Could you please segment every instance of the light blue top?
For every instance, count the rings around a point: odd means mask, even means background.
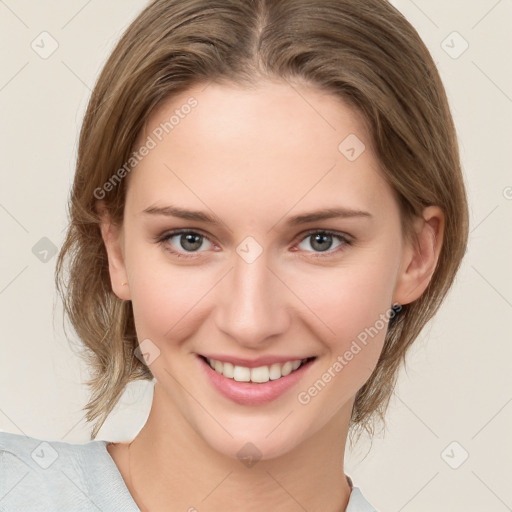
[[[91,512],[140,512],[125,484],[116,464],[107,450],[108,441],[94,440],[82,444],[57,441],[46,441],[33,437],[0,431],[0,512],[66,512],[70,511]],[[377,512],[374,508],[368,503],[359,489],[353,486],[346,512]]]

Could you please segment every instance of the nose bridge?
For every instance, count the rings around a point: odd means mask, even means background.
[[[264,250],[254,259],[254,248],[241,243],[233,259],[233,269],[224,280],[216,304],[216,320],[218,328],[233,338],[240,344],[247,346],[259,346],[271,337],[280,334],[287,329],[289,320],[288,315],[289,308],[285,305],[286,297],[282,285],[269,269],[270,263]],[[249,258],[244,251],[248,246],[252,254]]]

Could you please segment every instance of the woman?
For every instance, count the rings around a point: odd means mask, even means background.
[[[108,60],[93,91],[81,132],[76,173],[70,200],[70,225],[57,265],[56,282],[71,322],[87,349],[86,356],[94,371],[86,420],[95,421],[93,440],[130,380],[155,379],[152,407],[146,424],[130,443],[51,444],[12,434],[0,436],[4,459],[2,473],[11,473],[19,459],[37,470],[41,460],[46,468],[12,485],[13,508],[43,500],[47,510],[66,510],[80,502],[80,510],[243,510],[374,511],[343,470],[343,459],[347,437],[371,430],[383,418],[402,359],[426,322],[434,315],[451,285],[464,253],[467,236],[467,208],[454,127],[442,83],[429,53],[415,31],[397,10],[383,0],[318,2],[310,0],[158,0],[150,4],[129,27]]]

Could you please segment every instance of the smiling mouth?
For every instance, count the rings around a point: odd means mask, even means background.
[[[292,373],[311,361],[315,359],[315,357],[294,360],[251,368],[232,364],[228,362],[224,362],[202,356],[200,356],[215,372],[229,379],[239,382],[266,383],[270,380],[278,380]]]

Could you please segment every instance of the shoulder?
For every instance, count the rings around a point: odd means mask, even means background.
[[[350,477],[347,477],[349,484],[351,488],[351,492],[348,504],[345,512],[377,512],[377,510],[367,501],[362,492],[359,488],[354,486]]]
[[[366,499],[359,488],[355,487],[352,490],[346,512],[378,512]]]
[[[116,492],[115,485],[119,486],[117,491],[122,495],[123,489],[113,461],[109,456],[106,449],[106,441],[91,441],[81,444],[41,439],[14,433],[0,432],[0,512],[8,512],[22,510],[30,510],[34,512],[51,510],[56,512],[71,510],[96,511],[104,505],[108,506],[112,504],[112,494]],[[105,496],[105,485],[115,484]],[[119,507],[119,510],[133,510]]]

